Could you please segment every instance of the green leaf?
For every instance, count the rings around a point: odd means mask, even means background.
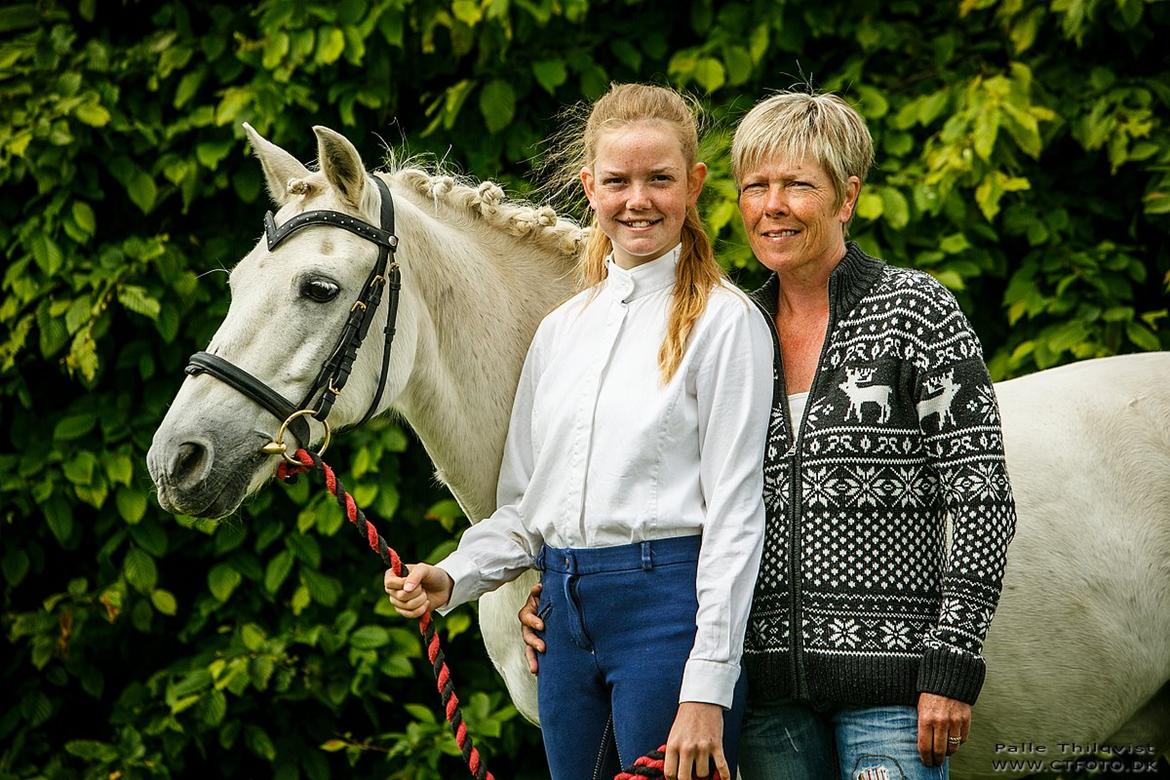
[[[208,572],[208,587],[213,596],[220,602],[226,602],[242,580],[242,575],[229,564],[223,563],[215,566]]]
[[[424,705],[412,703],[403,704],[404,709],[414,717],[414,719],[423,723],[432,724],[437,723],[437,718],[432,708]]]
[[[360,650],[372,650],[389,644],[390,639],[386,629],[380,626],[368,625],[354,631],[350,636],[350,646]]]
[[[484,117],[489,131],[495,133],[507,127],[512,121],[515,109],[515,94],[511,85],[507,82],[500,79],[496,79],[487,83],[480,92],[479,103],[480,109]]]
[[[219,690],[212,688],[202,698],[202,710],[200,718],[205,724],[213,728],[219,726],[225,717],[227,710],[227,703],[226,696]]]
[[[300,578],[315,602],[327,607],[331,607],[335,605],[341,593],[341,584],[335,579],[305,567],[300,568]]]
[[[94,471],[98,462],[96,456],[88,451],[79,451],[63,465],[63,472],[68,480],[75,485],[88,485],[93,481]]]
[[[42,14],[38,4],[23,3],[10,5],[4,8],[0,8],[0,33],[7,33],[17,30],[36,27],[42,23]]]
[[[942,239],[939,244],[940,250],[947,254],[957,254],[969,249],[971,245],[964,233],[954,233]]]
[[[289,535],[286,539],[288,546],[297,558],[315,569],[319,567],[321,562],[320,548],[315,538],[305,534],[298,533]]]
[[[169,591],[161,589],[156,589],[151,594],[151,600],[156,609],[161,613],[168,616],[174,616],[177,612],[177,602],[173,594]]]
[[[1147,194],[1144,198],[1144,204],[1143,209],[1145,213],[1153,215],[1170,213],[1170,192],[1166,191],[1154,191]]]
[[[336,752],[344,749],[349,745],[346,741],[338,739],[330,739],[319,745],[320,749],[327,752]]]
[[[120,483],[124,485],[129,485],[133,475],[133,461],[130,456],[124,453],[107,453],[103,459],[106,472],[112,482]]]
[[[151,176],[142,170],[136,170],[126,182],[126,188],[131,201],[144,213],[149,213],[154,206],[157,196],[157,188]]]
[[[91,236],[96,231],[96,218],[92,207],[84,201],[77,200],[73,202],[71,209],[72,217],[82,231]]]
[[[257,652],[261,650],[267,638],[262,629],[258,626],[249,622],[241,628],[241,638],[246,648],[253,652]]]
[[[133,525],[139,523],[145,514],[147,507],[147,498],[145,494],[128,487],[119,487],[115,494],[116,506],[119,514],[126,523]]]
[[[42,509],[48,526],[53,534],[60,543],[64,544],[72,534],[73,528],[72,509],[69,503],[58,495],[54,496],[42,503]]]
[[[153,559],[149,554],[137,547],[133,546],[127,552],[123,565],[123,572],[126,579],[135,589],[144,594],[149,594],[156,586],[158,575],[156,565]]]
[[[308,607],[311,602],[311,596],[307,587],[302,583],[294,592],[290,605],[294,615],[299,615],[304,609]]]
[[[627,41],[619,39],[611,42],[611,49],[619,61],[631,70],[636,71],[640,70],[643,59],[642,53],[633,45]]]
[[[196,145],[196,157],[203,166],[214,171],[230,151],[235,142],[231,139],[203,142]]]
[[[102,106],[96,103],[82,103],[75,108],[74,113],[76,117],[84,123],[93,127],[102,127],[109,123],[111,116],[109,112]]]
[[[152,319],[158,318],[161,306],[158,300],[147,294],[145,288],[134,285],[120,285],[117,290],[118,301],[127,309]]]
[[[965,286],[962,278],[957,272],[947,269],[932,272],[935,278],[951,290],[959,291],[963,290]]]
[[[180,80],[175,92],[173,100],[173,108],[180,109],[194,97],[202,83],[207,73],[206,69],[202,68],[197,69],[184,74]]]
[[[886,222],[896,230],[902,230],[909,222],[910,214],[908,201],[902,193],[895,188],[887,186],[881,188],[880,193],[882,201],[882,213]]]
[[[0,567],[8,584],[13,588],[19,585],[24,579],[30,567],[30,558],[25,550],[13,547],[9,547],[4,553]]]
[[[287,33],[280,31],[270,35],[265,42],[262,63],[263,67],[268,70],[273,70],[281,63],[288,54],[291,46],[291,39]]]
[[[474,26],[480,22],[483,17],[483,9],[480,3],[475,0],[454,0],[451,7],[453,15],[460,21],[469,26]]]
[[[1153,351],[1158,351],[1162,349],[1161,343],[1157,336],[1148,328],[1144,325],[1136,321],[1132,321],[1126,324],[1126,334],[1132,343],[1144,350]]]
[[[270,559],[266,567],[264,582],[265,589],[270,593],[276,593],[291,571],[293,563],[292,553],[288,550],[282,550]]]
[[[244,728],[245,743],[249,749],[259,757],[271,762],[276,758],[276,749],[266,731],[259,727],[254,725],[249,725]]]
[[[54,427],[53,439],[60,441],[69,441],[84,437],[92,431],[97,422],[97,416],[89,413],[82,413],[63,417]]]
[[[769,22],[765,20],[753,28],[748,40],[749,44],[749,51],[754,62],[759,63],[767,53],[769,45]]]
[[[94,740],[71,740],[65,744],[65,750],[72,755],[87,761],[106,762],[115,762],[119,757],[119,753],[114,747],[106,743]]]
[[[984,160],[989,160],[995,145],[1000,124],[1000,111],[987,108],[977,113],[974,125],[974,148],[977,155]]]
[[[859,196],[856,208],[856,215],[864,219],[873,220],[878,218],[883,214],[884,202],[881,195],[870,190],[864,190]]]
[[[719,60],[709,57],[704,57],[697,60],[693,73],[694,79],[709,93],[714,92],[724,85],[726,81],[725,69]]]
[[[858,100],[857,98],[858,110],[866,119],[875,120],[883,117],[890,111],[888,102],[880,91],[873,87],[860,84],[857,88]]]
[[[343,32],[335,27],[323,27],[318,30],[317,39],[317,48],[314,58],[317,63],[326,65],[334,63],[341,55],[345,47],[345,40]]]
[[[250,105],[254,98],[254,94],[251,89],[233,87],[226,90],[215,111],[215,124],[221,126],[235,122],[246,107]]]
[[[556,89],[567,81],[568,75],[564,62],[558,59],[535,61],[532,66],[533,73],[541,87],[550,94],[554,94]]]
[[[726,48],[724,52],[723,60],[727,70],[728,83],[733,86],[737,86],[746,83],[752,74],[753,62],[751,55],[743,46],[734,45]]]
[[[40,269],[47,275],[52,276],[62,267],[64,260],[62,252],[56,242],[46,234],[42,233],[33,237],[31,241],[31,247],[35,261]]]
[[[212,675],[207,669],[197,668],[186,674],[179,680],[173,683],[167,693],[168,700],[180,699],[203,691],[211,687],[213,683]]]

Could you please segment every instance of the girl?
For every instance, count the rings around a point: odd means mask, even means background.
[[[536,566],[542,571],[541,613],[548,649],[542,662],[537,701],[553,780],[589,780],[609,776],[667,739],[666,775],[688,780],[718,771],[725,780],[734,777],[735,750],[745,691],[738,664],[760,555],[764,523],[761,465],[773,384],[770,335],[764,318],[721,273],[695,208],[707,169],[697,158],[697,122],[683,99],[668,88],[619,84],[596,102],[583,129],[580,179],[593,213],[593,226],[582,263],[583,290],[544,318],[529,349],[518,387],[498,485],[498,510],[463,534],[458,550],[434,566],[417,563],[405,579],[386,574],[385,587],[396,610],[406,618],[463,604]]]

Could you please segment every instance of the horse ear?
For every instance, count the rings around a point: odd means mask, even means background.
[[[339,192],[345,201],[355,207],[360,207],[363,191],[366,185],[366,171],[359,154],[350,141],[338,133],[322,126],[314,126],[314,131],[318,139],[318,157],[321,169],[325,174],[327,179]]]
[[[288,184],[292,179],[302,179],[310,175],[309,170],[291,154],[260,136],[256,130],[247,123],[243,123],[243,127],[248,137],[254,152],[261,164],[272,199],[278,207],[282,205],[289,199]]]

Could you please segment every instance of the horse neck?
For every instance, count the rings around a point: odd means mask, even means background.
[[[496,487],[506,434],[519,374],[535,329],[544,315],[572,292],[574,263],[532,239],[516,238],[464,214],[444,213],[447,207],[426,202],[415,193],[396,190],[398,209],[398,232],[402,239],[403,286],[417,299],[418,341],[412,370],[403,393],[394,404],[419,436],[436,467],[438,477],[448,486],[473,523],[494,512]]]

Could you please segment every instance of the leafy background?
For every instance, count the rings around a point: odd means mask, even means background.
[[[843,93],[868,119],[877,143],[879,165],[862,194],[853,236],[876,255],[931,272],[957,293],[983,339],[993,374],[1001,379],[1076,359],[1166,347],[1170,209],[1170,3],[1139,0],[857,0],[646,3],[633,0],[263,0],[252,3],[44,1],[0,7],[0,241],[6,258],[0,307],[0,466],[5,704],[0,715],[0,777],[196,775],[431,778],[462,776],[452,742],[434,716],[435,698],[411,628],[386,614],[378,567],[308,483],[268,489],[220,525],[164,514],[153,501],[143,456],[190,353],[206,343],[227,308],[225,269],[252,247],[265,206],[260,173],[241,136],[242,120],[304,159],[313,155],[311,124],[341,129],[374,162],[386,148],[431,153],[456,169],[499,180],[522,196],[538,184],[535,165],[564,105],[598,96],[612,79],[667,82],[701,97],[713,120],[705,149],[712,170],[702,207],[723,261],[745,287],[760,280],[737,217],[725,155],[734,121],[765,91],[805,82]],[[349,436],[335,451],[347,483],[407,554],[439,555],[463,523],[409,431],[385,419]],[[471,727],[500,777],[543,778],[538,732],[515,714],[488,663],[468,610],[443,622]]]

